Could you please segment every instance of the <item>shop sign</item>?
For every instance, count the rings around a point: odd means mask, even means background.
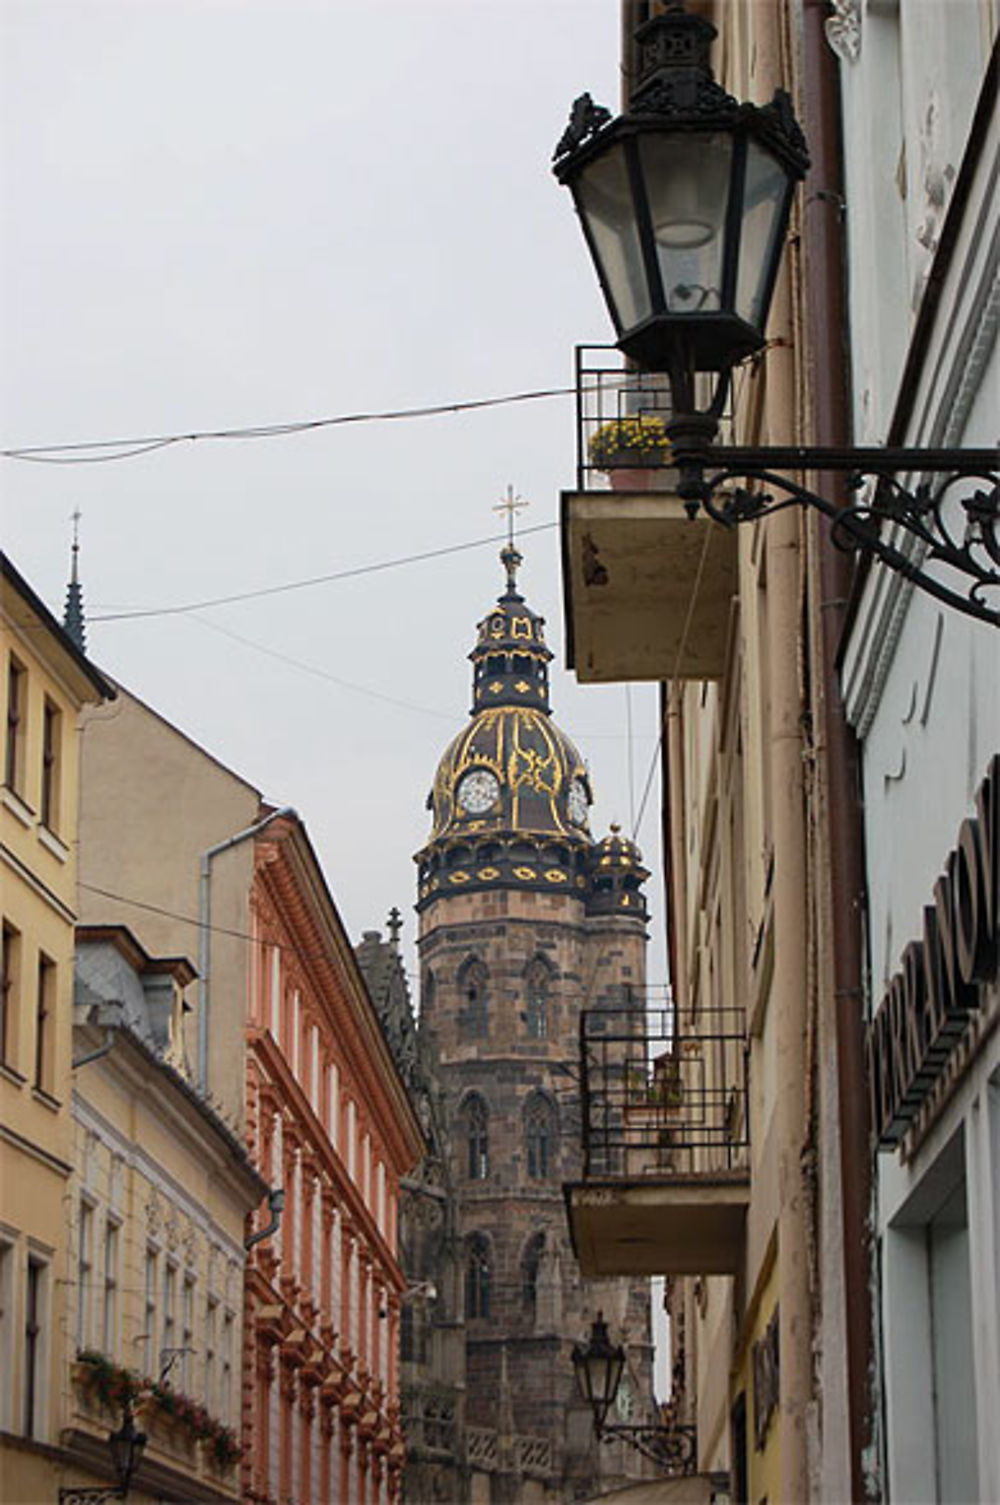
[[[975,815],[963,821],[956,843],[933,890],[933,902],[924,908],[922,940],[909,943],[867,1032],[866,1051],[873,1147],[891,1147],[899,1142],[941,1072],[944,1062],[965,1030],[972,1010],[978,1009],[983,986],[997,979],[1000,959],[1000,754],[995,754],[975,798]]]

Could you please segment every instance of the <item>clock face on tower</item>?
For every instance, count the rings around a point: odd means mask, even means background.
[[[567,807],[570,818],[576,825],[585,825],[587,818],[587,800],[584,782],[581,778],[575,777],[570,784],[567,797]]]
[[[457,801],[466,812],[473,815],[483,814],[492,808],[499,796],[499,783],[494,774],[487,769],[477,769],[466,773],[459,782],[456,792]]]

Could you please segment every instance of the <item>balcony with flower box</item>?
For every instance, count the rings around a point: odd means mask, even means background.
[[[695,1021],[680,1021],[673,1006],[648,1008],[642,1003],[625,1009],[590,1009],[581,1016],[581,1090],[583,1125],[584,1180],[564,1187],[573,1244],[584,1275],[735,1274],[742,1256],[750,1184],[746,1038],[741,1009],[702,1010]]]
[[[693,520],[676,491],[665,427],[672,414],[667,379],[659,374],[622,369],[620,352],[613,347],[580,347],[577,351],[577,490],[562,493],[561,512],[564,605],[568,663],[581,682],[720,678],[723,671],[732,598],[736,594],[737,533],[713,522],[702,510]]]

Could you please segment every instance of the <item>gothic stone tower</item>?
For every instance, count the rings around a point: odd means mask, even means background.
[[[429,842],[417,855],[422,1047],[434,1072],[457,1206],[455,1223],[465,1325],[465,1457],[474,1498],[517,1502],[573,1500],[641,1475],[640,1456],[618,1446],[595,1448],[590,1415],[574,1396],[571,1350],[601,1310],[630,1357],[624,1395],[636,1422],[649,1419],[652,1390],[648,1283],[582,1280],[570,1246],[561,1184],[580,1175],[578,1024],[581,1007],[620,1006],[643,994],[647,919],[638,849],[615,833],[596,844],[587,828],[592,792],[584,759],[551,718],[544,624],[517,590],[518,553],[511,545],[502,554],[508,588],[480,624],[474,649],[472,718],[442,755],[428,802],[434,821]]]

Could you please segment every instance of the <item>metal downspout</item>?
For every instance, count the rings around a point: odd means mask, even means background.
[[[865,903],[864,851],[859,747],[845,716],[836,665],[851,589],[852,557],[834,547],[826,527],[816,529],[819,584],[818,655],[823,701],[824,768],[827,795],[834,1030],[837,1046],[837,1083],[846,1323],[845,1329],[851,1496],[856,1502],[867,1498],[863,1459],[870,1437],[869,1386],[872,1335],[871,1318],[869,1209],[871,1178],[864,1066],[862,923]],[[847,395],[849,357],[843,250],[843,187],[838,64],[825,39],[826,0],[804,0],[803,71],[810,85],[804,96],[805,128],[814,161],[803,221],[808,325],[811,332],[812,441],[821,445],[844,445],[850,439]],[[837,481],[816,475],[811,480],[820,493],[837,501]]]
[[[293,807],[283,807],[272,812],[261,820],[206,850],[200,860],[199,920],[198,1045],[198,1083],[204,1093],[207,1089],[210,989],[211,937],[211,864],[216,857],[246,840],[254,837],[278,818],[299,819]]]

